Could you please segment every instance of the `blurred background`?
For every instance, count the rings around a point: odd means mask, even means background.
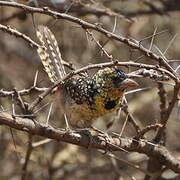
[[[174,69],[178,67],[180,56],[179,35],[180,27],[179,22],[180,14],[177,8],[180,6],[178,1],[163,1],[153,0],[152,4],[156,10],[146,3],[150,1],[136,0],[103,0],[95,1],[41,0],[35,1],[16,1],[24,4],[39,7],[47,6],[52,9],[61,12],[67,13],[91,23],[95,23],[110,31],[114,31],[115,34],[138,40],[142,40],[142,44],[148,48],[151,42],[151,38],[146,38],[153,35],[156,28],[159,33],[154,40],[154,45],[159,48],[153,48],[152,51],[160,55],[160,51],[163,52],[169,47],[165,54],[166,58],[170,60],[170,64]],[[35,148],[30,158],[28,169],[27,179],[65,179],[69,180],[74,179],[108,179],[143,179],[144,175],[143,173],[124,164],[111,159],[95,150],[82,148],[74,145],[52,141],[44,145]],[[19,9],[8,7],[0,7],[0,24],[9,25],[14,28],[38,42],[35,31],[35,26],[42,24],[48,26],[54,34],[58,42],[61,53],[64,60],[71,63],[77,68],[83,67],[87,65],[109,61],[102,53],[100,48],[97,45],[86,33],[80,26],[65,20],[56,20],[51,17],[40,14],[27,14]],[[31,47],[24,41],[8,34],[0,31],[0,89],[11,90],[15,87],[19,90],[32,87],[36,71],[39,70],[38,81],[38,87],[49,87],[51,84],[43,68],[35,48]],[[24,160],[28,142],[28,135],[22,132],[12,130],[16,146],[14,145],[11,133],[8,127],[0,127],[0,179],[4,180],[9,179],[15,180],[20,179],[22,166]],[[142,128],[148,125],[158,122],[160,118],[159,101],[157,83],[149,79],[141,78],[138,82],[142,88],[148,87],[148,90],[134,93],[126,96],[129,106],[129,110]],[[107,38],[101,34],[93,31],[95,37],[109,54],[111,54],[120,61],[134,61],[149,64],[157,63],[145,57],[139,58],[142,54],[136,50],[130,48],[124,44]],[[178,110],[178,105],[176,105],[170,118],[167,128],[167,147],[174,155],[179,156],[180,145],[179,140],[180,133],[179,129],[180,125]],[[144,155],[136,153],[129,153],[119,152],[115,154],[122,159],[129,160],[146,168],[148,158]],[[54,104],[49,123],[54,127],[59,128],[65,127],[63,116],[59,111],[56,104]],[[108,131],[120,133],[126,117],[122,112],[120,117]],[[94,126],[102,130],[106,130],[106,124],[114,118],[114,113],[95,122]],[[6,110],[11,113],[12,109],[12,99],[10,98],[0,98],[0,105]],[[47,106],[38,113],[37,120],[45,124],[48,113],[49,106]],[[122,135],[129,138],[136,134],[131,124],[127,124]],[[31,95],[22,97],[24,101],[31,102],[38,96],[37,92]],[[167,84],[164,84],[167,94],[167,99],[171,98],[173,87]],[[39,108],[53,100],[53,96],[49,96],[41,104]],[[167,177],[176,177],[174,173],[169,171],[162,176]],[[136,68],[121,68],[126,72],[130,72],[136,70]],[[155,132],[152,131],[147,134],[148,139],[151,140]],[[44,138],[39,137],[33,137],[33,142],[38,142]],[[16,113],[20,112],[16,105]],[[87,72],[91,75],[96,71]],[[168,5],[169,9],[165,6],[164,4]]]

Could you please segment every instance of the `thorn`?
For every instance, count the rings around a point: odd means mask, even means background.
[[[49,11],[49,8],[47,7],[43,7],[44,12],[45,11]]]
[[[179,64],[178,66],[175,70],[176,73],[179,69],[180,67],[180,66]]]
[[[126,119],[124,123],[121,131],[119,135],[121,137],[123,133],[128,120],[129,115],[127,113]]]
[[[136,60],[135,58],[134,62],[136,62],[144,57],[144,55],[139,56]]]
[[[34,114],[38,113],[39,112],[47,106],[50,104],[48,103],[47,103],[34,112]]]
[[[174,41],[177,36],[177,35],[176,33],[169,43],[167,47],[163,53],[164,56]]]
[[[14,94],[12,94],[12,118],[15,119],[15,111],[14,98]]]
[[[157,27],[156,27],[152,36],[151,43],[150,44],[149,51],[153,50],[152,49],[153,44],[155,36],[157,31]]]
[[[148,87],[144,88],[140,88],[130,91],[128,91],[124,94],[128,95],[126,94],[130,94],[142,91],[148,90],[152,88],[153,87]]]
[[[48,126],[51,112],[52,111],[53,103],[51,103],[50,107],[46,121],[46,126]]]
[[[37,83],[37,80],[39,71],[37,69],[34,80],[33,87],[36,87]]]
[[[157,51],[158,49],[158,51],[162,57],[163,59],[167,61],[167,59],[164,54],[165,53],[162,53],[160,49],[155,45],[154,46]]]
[[[70,128],[66,114],[64,114],[65,121],[66,125],[66,130],[69,131],[70,129]]]
[[[115,16],[113,29],[112,32],[113,34],[115,32],[117,24],[117,16]]]

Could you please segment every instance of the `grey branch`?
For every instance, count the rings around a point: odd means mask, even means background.
[[[93,136],[88,130],[89,134],[85,131],[68,131],[61,129],[54,128],[51,126],[46,126],[38,122],[25,118],[17,118],[13,119],[13,117],[9,114],[1,111],[0,116],[0,123],[1,125],[5,125],[15,129],[23,131],[28,133],[28,134],[41,136],[59,141],[75,144],[83,147],[88,148],[101,149],[107,151],[120,151],[123,149],[122,148],[130,152],[136,152],[143,153],[150,157],[157,159],[160,163],[164,165],[168,168],[172,170],[177,173],[180,173],[180,161],[171,155],[168,150],[164,147],[160,145],[156,145],[151,143],[149,143],[146,141],[139,141],[127,138],[117,137],[109,137],[108,142],[104,137],[100,136]]]

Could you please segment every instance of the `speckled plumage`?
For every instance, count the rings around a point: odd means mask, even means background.
[[[135,82],[128,81],[127,75],[120,70],[113,68],[105,68],[98,71],[94,76],[90,77],[79,76],[72,78],[65,82],[64,87],[60,91],[58,98],[60,98],[60,103],[63,110],[67,115],[71,125],[81,127],[87,127],[91,126],[94,121],[100,117],[101,117],[116,110],[120,107],[122,103],[125,90],[128,88],[128,85],[122,84],[125,81],[133,83]],[[131,84],[134,85],[136,84]]]
[[[71,78],[66,81],[63,88],[59,89],[59,94],[57,99],[63,111],[67,116],[68,120],[72,126],[90,127],[94,121],[98,118],[114,111],[119,108],[122,103],[125,90],[130,87],[137,85],[133,80],[129,80],[126,74],[120,70],[116,68],[110,68],[108,67],[100,70],[91,77],[80,75]],[[39,47],[38,53],[49,77],[52,82],[56,82],[60,78],[62,78],[65,74],[60,53],[55,39],[51,32],[47,27],[41,26],[38,31],[37,34],[41,42],[45,47],[45,49]],[[55,51],[53,50],[53,46],[57,50]],[[64,71],[62,72],[56,72],[58,71]],[[52,45],[50,44],[56,42]],[[60,56],[59,58],[55,56]]]

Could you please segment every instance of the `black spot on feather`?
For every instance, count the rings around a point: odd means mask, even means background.
[[[116,105],[116,104],[115,100],[110,100],[112,101],[108,101],[105,105],[105,109],[109,110],[114,108]]]

